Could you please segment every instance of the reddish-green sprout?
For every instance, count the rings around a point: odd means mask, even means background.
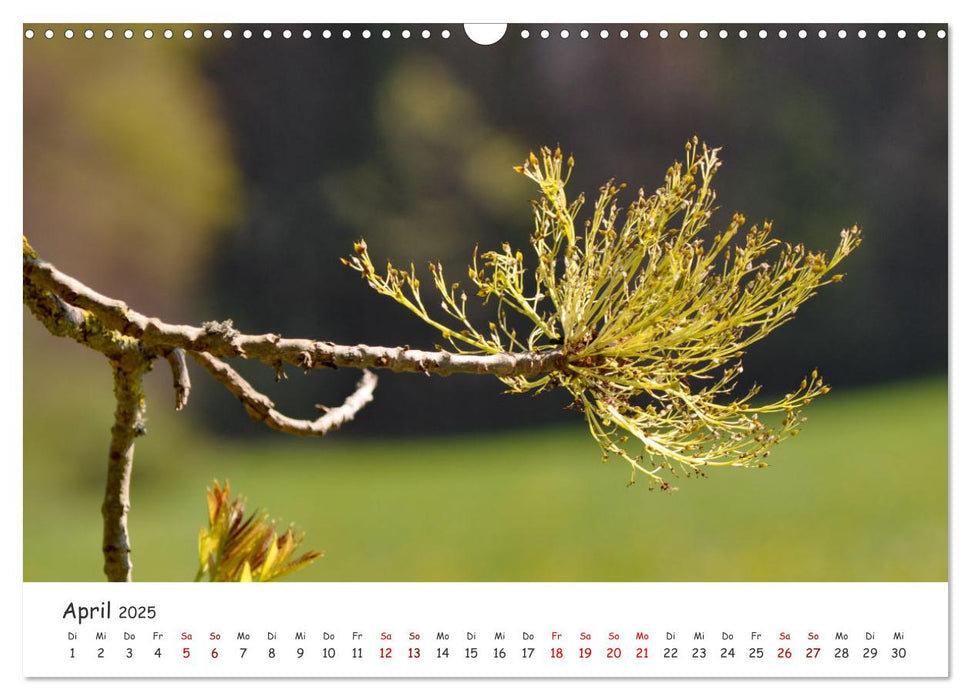
[[[245,501],[238,496],[231,500],[228,480],[223,487],[215,480],[212,488],[207,491],[208,527],[201,528],[199,540],[200,567],[196,577],[196,582],[207,576],[209,581],[258,582],[271,581],[296,572],[318,559],[324,553],[311,550],[297,557],[296,551],[303,539],[303,534],[297,534],[291,524],[282,534],[278,534],[274,524],[265,512],[246,516]]]

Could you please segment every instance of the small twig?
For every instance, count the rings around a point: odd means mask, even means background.
[[[208,353],[190,352],[191,356],[229,390],[244,406],[251,417],[262,422],[272,429],[295,435],[309,437],[321,437],[352,420],[361,409],[372,400],[377,378],[372,372],[365,371],[355,390],[340,407],[325,410],[324,414],[315,421],[296,419],[286,416],[275,410],[273,402],[266,396],[255,389],[238,373],[232,367]]]
[[[175,390],[175,410],[180,411],[186,406],[189,398],[191,387],[191,382],[185,357],[185,352],[181,349],[177,348],[165,353],[165,359],[169,362],[173,377],[173,386]]]

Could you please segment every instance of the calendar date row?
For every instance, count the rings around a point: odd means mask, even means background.
[[[876,659],[882,655],[895,659],[906,659],[907,647],[896,646],[883,649],[874,646],[854,647],[707,647],[703,646],[683,647],[562,647],[418,647],[307,647],[301,646],[277,647],[223,646],[145,647],[124,646],[113,649],[103,646],[91,648],[73,647],[68,648],[69,658],[133,658],[137,655],[146,654],[159,659],[172,656],[184,659],[202,658],[217,659],[229,657],[244,660],[256,657],[272,661],[279,658],[332,660],[340,657],[353,659],[376,658],[382,660],[405,659],[409,660],[462,658],[467,660],[516,658],[524,660],[544,658],[553,661],[575,659],[582,661],[597,658],[611,660],[632,659],[643,660],[659,658],[667,660],[742,659],[758,660],[767,659],[786,660],[800,658],[811,660],[829,657],[835,659]]]

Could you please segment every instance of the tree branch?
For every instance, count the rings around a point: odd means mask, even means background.
[[[275,410],[273,402],[266,396],[255,389],[229,365],[207,353],[199,353],[191,352],[192,357],[228,389],[244,406],[251,417],[262,422],[272,429],[290,434],[307,437],[321,437],[337,429],[354,418],[358,412],[373,399],[373,393],[378,377],[369,371],[365,371],[356,389],[345,401],[342,406],[330,409],[319,406],[317,407],[325,413],[315,421],[294,419],[284,415]]]
[[[132,565],[130,556],[131,548],[127,524],[127,515],[130,508],[130,485],[134,454],[134,440],[145,432],[144,423],[145,402],[142,390],[142,376],[150,367],[150,362],[139,352],[130,352],[111,360],[114,382],[114,394],[116,399],[115,420],[111,430],[111,440],[104,502],[102,506],[104,571],[109,581],[130,581]]]
[[[441,351],[435,352],[365,345],[347,346],[318,340],[281,338],[278,334],[245,335],[233,328],[231,321],[205,323],[201,327],[169,324],[157,318],[150,318],[131,309],[123,302],[106,297],[60,271],[50,263],[25,253],[23,266],[25,280],[94,315],[108,328],[140,341],[147,349],[160,353],[177,348],[198,353],[207,353],[218,358],[242,357],[256,359],[274,367],[286,363],[305,369],[350,367],[388,369],[395,372],[416,372],[446,376],[455,373],[487,374],[497,376],[536,376],[562,367],[566,358],[562,350],[484,355],[464,355]]]
[[[401,347],[346,346],[318,340],[283,338],[277,334],[241,335],[229,321],[204,323],[201,327],[169,324],[133,311],[123,302],[102,295],[38,257],[25,238],[23,257],[23,302],[53,335],[70,338],[106,356],[112,366],[116,404],[104,501],[102,506],[104,571],[110,581],[131,581],[132,561],[127,521],[135,439],[144,433],[145,402],[142,391],[142,378],[157,357],[165,357],[172,371],[177,411],[186,406],[191,386],[185,357],[188,353],[240,400],[250,415],[274,429],[299,436],[323,436],[351,420],[372,398],[378,378],[366,370],[355,391],[338,408],[317,407],[324,413],[314,421],[290,418],[277,411],[269,398],[259,392],[221,358],[254,358],[282,372],[283,362],[305,369],[350,367],[389,369],[396,372],[416,372],[446,376],[455,372],[530,377],[565,367],[564,351],[464,355],[440,351],[430,352]]]
[[[181,411],[187,404],[191,388],[191,382],[185,357],[185,352],[181,349],[177,348],[165,353],[165,359],[169,362],[173,377],[173,385],[176,397],[175,406],[175,411]]]
[[[23,287],[23,295],[24,303],[36,318],[54,335],[60,337],[68,337],[109,357],[115,357],[137,349],[138,345],[136,340],[107,328],[97,316],[65,302],[57,295],[36,286],[25,275]]]

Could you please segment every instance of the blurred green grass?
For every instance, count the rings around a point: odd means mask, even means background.
[[[775,449],[769,470],[711,470],[709,479],[679,479],[674,495],[647,491],[646,480],[626,489],[627,469],[617,461],[603,464],[583,425],[492,434],[376,441],[277,439],[259,442],[219,440],[192,429],[192,416],[176,416],[160,403],[165,387],[150,392],[150,432],[137,445],[130,520],[136,581],[185,581],[195,575],[197,534],[205,518],[204,491],[214,478],[225,479],[254,506],[307,531],[307,544],[326,552],[324,559],[288,580],[373,581],[935,581],[947,580],[947,382],[939,377],[862,390],[838,390],[811,406],[803,433]],[[24,464],[24,579],[30,581],[102,581],[100,554],[100,506],[111,403],[107,369],[74,389],[84,405],[50,401],[43,391],[25,391]]]

